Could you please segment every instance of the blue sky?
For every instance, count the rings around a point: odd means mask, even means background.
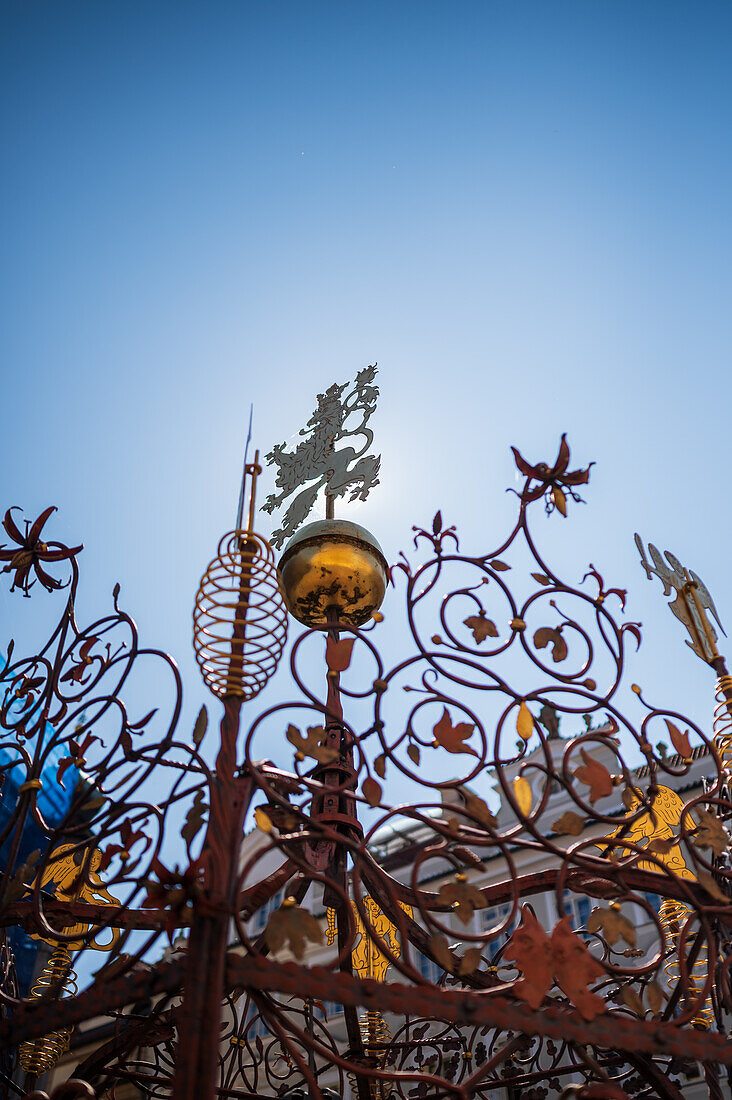
[[[384,482],[366,505],[343,512],[374,530],[391,558],[411,543],[411,524],[429,522],[437,507],[464,532],[464,549],[478,554],[498,542],[512,515],[512,442],[531,459],[552,458],[564,430],[579,464],[597,460],[584,507],[540,526],[555,561],[576,581],[591,560],[611,582],[630,589],[629,616],[644,621],[646,640],[628,677],[701,721],[711,715],[713,676],[683,645],[683,633],[638,566],[632,532],[638,530],[700,572],[732,627],[725,498],[728,473],[732,154],[729,128],[732,12],[726,2],[393,2],[16,3],[0,8],[1,271],[0,328],[3,370],[1,503],[36,513],[55,502],[57,535],[85,543],[85,611],[101,612],[116,580],[147,641],[170,650],[182,665],[190,720],[204,698],[190,645],[190,613],[198,578],[235,513],[241,456],[250,402],[255,406],[255,442],[264,450],[294,434],[311,413],[316,392],[378,360],[382,403],[374,420]],[[2,591],[0,630],[14,634],[24,603]]]

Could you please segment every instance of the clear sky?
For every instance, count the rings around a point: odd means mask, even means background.
[[[189,720],[204,697],[190,648],[190,613],[198,579],[234,515],[249,403],[255,405],[255,442],[264,450],[296,433],[312,412],[315,393],[378,360],[382,402],[373,422],[382,459],[382,483],[365,506],[346,512],[375,531],[390,558],[410,545],[412,523],[428,523],[437,507],[464,532],[464,549],[477,554],[497,543],[513,512],[511,442],[533,460],[553,458],[561,431],[567,431],[578,463],[597,460],[584,506],[540,526],[559,570],[577,581],[591,560],[611,582],[630,589],[629,616],[644,621],[646,640],[629,674],[652,694],[704,720],[711,714],[713,675],[684,647],[683,632],[637,564],[634,530],[672,550],[703,577],[732,628],[728,537],[732,227],[730,220],[732,9],[728,3],[626,0],[431,2],[360,0],[113,2],[3,2],[0,26],[2,461],[0,502],[35,514],[52,502],[61,508],[53,533],[85,544],[84,611],[100,613],[116,580],[147,641],[171,650],[184,670]],[[27,603],[2,588],[0,632],[6,640]]]

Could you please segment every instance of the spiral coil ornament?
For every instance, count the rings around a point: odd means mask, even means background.
[[[367,1011],[361,1015],[359,1022],[365,1057],[378,1068],[383,1070],[393,1060],[388,1049],[391,1038],[391,1032],[382,1014],[378,1011]],[[385,1100],[392,1093],[392,1087],[388,1082],[373,1080],[369,1083],[371,1100]],[[357,1083],[355,1074],[349,1072],[348,1077],[351,1087],[352,1095],[357,1095]]]
[[[715,687],[715,704],[713,728],[714,732],[714,745],[718,753],[725,774],[728,780],[732,777],[732,701],[732,675],[723,675],[717,681]]]
[[[201,581],[194,606],[194,648],[198,665],[208,688],[216,697],[236,696],[246,700],[252,699],[263,689],[277,668],[287,638],[287,612],[272,548],[267,541],[252,532],[234,531],[223,536],[218,546],[217,555],[210,563]]]
[[[38,976],[30,994],[32,998],[39,1000],[48,1000],[74,996],[77,990],[76,975],[72,967],[72,957],[66,946],[59,946],[52,953],[46,965]],[[19,1062],[26,1073],[38,1076],[51,1070],[68,1048],[73,1027],[58,1030],[36,1039],[25,1041],[19,1045]]]
[[[678,953],[681,926],[691,914],[690,908],[682,902],[666,898],[660,907],[659,919],[663,927],[667,942],[670,947],[664,966],[670,992],[674,990],[680,979],[680,963]],[[707,947],[703,944],[688,974],[688,991],[692,994],[702,988],[706,980],[708,970]],[[710,1029],[713,1022],[713,1011],[710,999],[708,997],[693,1019],[693,1026],[702,1029]]]

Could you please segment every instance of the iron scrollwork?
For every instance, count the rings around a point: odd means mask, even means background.
[[[10,513],[4,528],[18,549],[1,551],[18,589],[28,592],[33,574],[63,607],[49,640],[33,658],[9,653],[1,675],[2,774],[19,792],[0,835],[8,855],[0,895],[3,925],[20,926],[69,959],[42,997],[18,993],[4,967],[0,1040],[6,1052],[97,1016],[110,1020],[106,1043],[75,1065],[70,1074],[98,1092],[131,1083],[148,1098],[285,1096],[300,1087],[318,1100],[328,1088],[366,1100],[489,1097],[508,1086],[535,1100],[555,1095],[680,1097],[684,1067],[700,1062],[711,1094],[730,1062],[730,922],[728,698],[720,692],[718,726],[710,733],[674,710],[651,705],[637,685],[625,692],[629,657],[641,643],[640,624],[625,619],[626,591],[607,584],[593,564],[576,585],[564,581],[540,552],[529,524],[533,504],[543,500],[551,522],[567,520],[590,468],[572,470],[565,437],[553,467],[514,456],[523,481],[514,528],[491,552],[467,555],[440,513],[414,532],[414,553],[393,565],[390,579],[402,599],[410,651],[389,664],[376,645],[392,621],[304,630],[288,652],[292,699],[280,695],[258,711],[226,687],[218,737],[202,711],[192,736],[178,733],[182,686],[173,660],[143,647],[115,589],[111,612],[84,628],[76,620],[80,549],[39,541],[48,511],[23,534]],[[166,672],[171,689],[167,711],[128,707],[134,670],[150,660]],[[51,779],[70,788],[63,815],[52,822],[40,797]],[[24,852],[29,821],[46,837],[42,852]],[[73,966],[79,991],[63,997],[65,977]],[[110,947],[94,974],[88,960],[99,945]],[[253,533],[232,533],[235,560]]]

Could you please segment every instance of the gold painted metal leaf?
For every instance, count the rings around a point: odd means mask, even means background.
[[[533,798],[531,786],[529,782],[522,776],[516,776],[513,781],[513,786],[514,794],[520,812],[525,818],[529,815],[531,810]]]
[[[699,849],[711,849],[716,856],[721,856],[727,849],[730,842],[730,838],[719,819],[711,811],[699,808],[697,814],[699,821],[699,825],[692,837],[693,842]]]
[[[600,907],[593,910],[587,921],[587,930],[592,933],[601,932],[608,943],[612,946],[621,938],[631,947],[636,947],[636,935],[635,928],[631,921],[622,914],[619,909],[604,909]]]
[[[566,495],[560,487],[554,486],[551,491],[551,499],[558,511],[566,518],[567,512]]]
[[[534,730],[533,717],[525,701],[522,701],[518,712],[516,728],[520,738],[525,741],[529,740]]]
[[[571,811],[566,811],[562,816],[552,823],[551,827],[556,834],[576,836],[581,834],[584,830],[585,826],[585,818]]]
[[[307,940],[317,944],[322,943],[323,935],[318,921],[311,913],[297,905],[294,898],[290,897],[283,902],[281,907],[271,914],[264,932],[265,943],[272,952],[276,952],[287,946],[298,961],[303,958]]]
[[[256,827],[266,834],[271,833],[273,828],[273,823],[262,807],[257,807],[254,812]]]
[[[457,874],[452,882],[444,883],[438,892],[438,901],[442,904],[451,907],[460,921],[465,925],[470,923],[475,909],[482,909],[486,907],[485,899],[480,891],[471,883],[467,880],[467,876],[463,874]]]

